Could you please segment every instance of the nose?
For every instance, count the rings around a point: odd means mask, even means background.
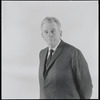
[[[53,35],[50,31],[49,33],[49,37],[52,37]]]

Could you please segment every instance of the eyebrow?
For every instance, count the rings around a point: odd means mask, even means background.
[[[48,30],[43,30],[46,31]]]
[[[55,30],[55,28],[52,28],[52,30]]]
[[[55,28],[50,29],[53,30],[55,30]],[[47,29],[43,30],[45,31],[49,30]]]

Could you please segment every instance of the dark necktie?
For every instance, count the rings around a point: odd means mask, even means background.
[[[52,53],[55,51],[51,49],[50,52],[50,54],[47,60],[46,65],[46,70],[47,68],[47,67],[49,64],[52,57]]]

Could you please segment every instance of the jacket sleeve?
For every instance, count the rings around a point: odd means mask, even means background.
[[[88,65],[83,55],[80,50],[76,49],[73,55],[72,66],[74,72],[75,80],[75,84],[80,96],[80,99],[90,99],[92,94],[92,86],[93,88],[91,77],[89,71]]]

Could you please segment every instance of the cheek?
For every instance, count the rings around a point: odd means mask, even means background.
[[[42,38],[45,39],[47,37],[43,34],[42,33]]]
[[[60,34],[56,34],[55,36],[56,38],[60,38]]]
[[[42,36],[45,41],[48,41],[48,37],[44,35]]]

